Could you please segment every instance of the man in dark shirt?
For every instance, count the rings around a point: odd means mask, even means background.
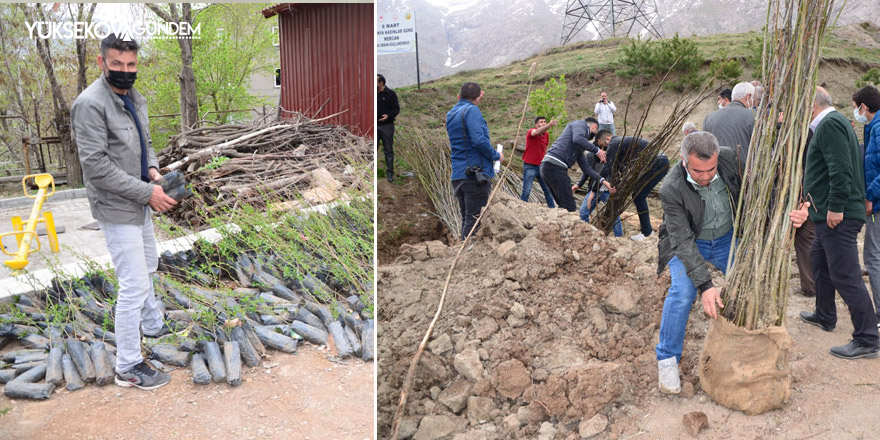
[[[382,143],[385,156],[386,168],[386,177],[389,182],[393,182],[393,174],[394,158],[393,149],[394,121],[399,112],[399,106],[398,99],[395,92],[386,86],[384,75],[378,74],[377,77],[377,141]]]
[[[608,159],[599,174],[601,178],[614,181],[615,178],[619,179],[629,166],[635,162],[650,142],[643,138],[613,136],[611,131],[602,129],[598,133],[595,140],[597,147],[606,150]],[[665,154],[660,153],[652,160],[650,169],[639,177],[633,197],[633,201],[637,210],[640,223],[640,234],[629,237],[635,241],[639,241],[652,234],[653,230],[651,224],[647,197],[656,185],[662,180],[669,170],[669,160]],[[582,186],[587,177],[586,173],[577,186]]]
[[[585,151],[595,154],[601,162],[605,162],[606,153],[590,142],[598,129],[598,120],[589,116],[588,118],[576,120],[568,124],[543,158],[540,168],[540,175],[548,185],[558,206],[574,213],[577,209],[572,192],[572,185],[567,170],[577,162],[583,172],[591,175],[595,173],[588,164],[584,155]]]
[[[830,354],[845,359],[876,357],[880,351],[880,337],[873,305],[863,279],[858,254],[857,237],[866,220],[864,172],[858,140],[847,118],[833,108],[831,96],[821,87],[817,87],[813,104],[812,137],[807,153],[806,172],[804,179],[804,192],[810,195],[810,201],[792,215],[793,226],[800,227],[808,219],[814,223],[815,235],[811,255],[816,294],[815,313],[805,311],[798,314],[801,320],[829,332],[834,330],[837,320],[836,292],[840,294],[849,311],[853,327],[852,339],[847,344],[831,347]]]

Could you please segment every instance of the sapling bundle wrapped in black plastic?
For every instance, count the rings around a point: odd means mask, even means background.
[[[223,229],[220,243],[196,242],[192,249],[160,254],[159,272],[152,278],[156,297],[166,313],[164,326],[171,334],[142,338],[147,349],[146,363],[164,371],[173,371],[176,367],[193,368],[193,382],[204,383],[205,375],[214,382],[226,381],[237,386],[249,367],[258,366],[269,350],[295,354],[302,339],[318,345],[327,345],[332,327],[340,358],[371,351],[358,346],[364,338],[364,322],[372,318],[372,201],[353,201],[322,214],[274,214],[267,223],[267,212],[254,212],[252,219],[234,220],[242,225],[237,232]],[[101,385],[111,382],[115,368],[114,310],[117,292],[115,277],[91,263],[91,273],[79,278],[56,277],[47,288],[17,298],[13,304],[0,304],[0,336],[5,346],[15,341],[28,348],[2,353],[0,381],[8,382],[43,364],[47,383],[76,390],[91,382]]]

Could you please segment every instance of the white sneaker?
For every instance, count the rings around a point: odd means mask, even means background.
[[[658,379],[660,392],[664,394],[672,394],[676,395],[680,393],[681,389],[678,365],[675,357],[671,357],[658,362]]]
[[[634,241],[641,241],[646,239],[646,236],[641,233],[640,234],[632,236],[630,236],[630,239]]]

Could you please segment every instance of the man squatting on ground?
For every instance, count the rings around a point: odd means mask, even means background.
[[[103,74],[77,97],[71,110],[73,130],[83,171],[91,212],[103,231],[119,284],[115,313],[115,330],[117,345],[116,384],[125,387],[135,387],[148,390],[157,388],[169,382],[171,377],[166,373],[153,370],[143,360],[140,347],[141,331],[147,336],[158,336],[168,331],[154,293],[151,276],[158,268],[158,255],[151,217],[150,207],[161,213],[177,203],[165,194],[161,186],[150,183],[160,178],[159,165],[152,147],[146,101],[132,86],[136,78],[138,45],[133,41],[124,41],[111,34],[101,42],[101,54],[96,58]]]
[[[605,162],[607,155],[590,141],[598,130],[598,121],[594,118],[588,117],[582,120],[576,120],[568,124],[544,157],[540,167],[540,175],[548,185],[554,199],[558,206],[574,213],[577,209],[571,189],[572,185],[567,170],[577,162],[583,173],[591,174],[596,172],[589,165],[584,154],[585,151],[595,154],[601,162]]]
[[[595,170],[595,173],[588,174],[583,172],[581,180],[572,188],[572,193],[576,193],[585,183],[589,189],[588,193],[583,200],[579,210],[579,216],[582,221],[588,222],[592,212],[595,209],[599,202],[606,203],[610,196],[612,187],[610,182],[600,176],[599,172],[603,164],[597,163],[597,159],[595,155],[587,152],[585,156],[590,169]],[[619,216],[615,221],[613,228],[613,233],[615,237],[623,237],[623,228]]]
[[[716,137],[708,132],[697,131],[685,137],[681,147],[681,164],[671,168],[659,192],[665,218],[659,229],[658,257],[658,275],[669,265],[671,284],[663,307],[658,343],[656,350],[660,392],[668,394],[679,394],[680,388],[679,368],[688,316],[696,296],[700,291],[704,313],[717,319],[719,307],[723,307],[718,289],[714,287],[707,262],[725,273],[730,250],[734,218],[741,185],[741,172],[735,151],[726,147],[719,147]]]
[[[523,188],[521,196],[521,200],[528,202],[534,179],[537,179],[545,198],[548,208],[555,208],[555,204],[549,188],[540,175],[539,168],[545,154],[549,140],[549,133],[546,132],[552,127],[556,126],[558,122],[552,119],[548,124],[543,116],[536,117],[534,127],[527,131],[525,150],[522,157],[523,161]]]
[[[386,169],[386,180],[393,183],[394,167],[393,139],[395,129],[394,122],[396,117],[399,113],[399,103],[396,93],[391,89],[386,86],[386,81],[384,75],[378,74],[377,79],[377,148],[380,141],[382,144],[385,157]]]
[[[791,213],[791,221],[797,228],[808,219],[814,223],[815,233],[811,255],[816,294],[815,313],[801,312],[799,316],[801,320],[830,332],[835,328],[837,319],[834,291],[838,291],[849,310],[853,326],[852,340],[847,344],[830,348],[831,355],[847,359],[877,356],[880,346],[875,310],[862,277],[858,255],[857,236],[865,222],[866,209],[864,170],[857,138],[847,118],[833,108],[831,96],[822,87],[817,87],[813,106],[811,127],[814,131],[807,154],[806,174],[804,180],[804,191],[810,201]]]
[[[648,140],[629,136],[625,137],[615,136],[608,130],[600,129],[595,140],[597,146],[606,151],[607,160],[599,174],[606,181],[614,176],[619,176],[623,174],[631,163],[635,162],[650,143]],[[637,241],[642,240],[651,235],[653,231],[651,223],[647,197],[656,185],[662,180],[669,170],[669,160],[665,154],[659,153],[652,161],[647,172],[639,177],[636,183],[636,191],[633,197],[634,204],[637,210],[640,224],[640,233],[629,238]],[[573,189],[575,191],[585,182],[587,175],[585,174]],[[590,199],[589,195],[585,200]]]
[[[488,202],[488,198],[491,191],[491,180],[494,176],[493,161],[503,160],[503,156],[491,144],[487,124],[478,106],[484,94],[479,85],[472,82],[466,82],[461,87],[457,104],[447,113],[446,126],[451,148],[451,182],[460,207],[462,219],[461,240],[465,239],[473,228],[483,208]]]

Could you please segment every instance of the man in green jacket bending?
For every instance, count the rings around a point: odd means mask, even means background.
[[[711,133],[698,131],[687,135],[682,142],[681,153],[682,163],[671,167],[659,193],[665,217],[659,231],[659,244],[658,275],[669,265],[671,284],[663,307],[658,344],[656,350],[660,391],[666,394],[676,394],[680,392],[679,362],[681,358],[686,327],[691,307],[699,290],[705,314],[716,319],[722,303],[720,293],[713,285],[707,262],[725,273],[730,252],[734,218],[742,180],[736,150],[719,146],[716,137]]]
[[[806,210],[815,227],[815,238],[811,252],[811,258],[816,291],[816,313],[800,312],[800,319],[830,332],[836,327],[835,289],[839,293],[849,309],[854,329],[852,334],[853,339],[846,345],[831,347],[831,355],[847,359],[875,357],[880,349],[880,340],[873,305],[861,275],[856,237],[866,221],[864,173],[858,141],[848,119],[834,109],[830,95],[822,88],[818,86],[813,106],[813,119],[810,126],[814,132],[807,154],[804,190],[813,206],[808,203],[799,211],[792,212],[792,222],[799,227],[806,219]]]

